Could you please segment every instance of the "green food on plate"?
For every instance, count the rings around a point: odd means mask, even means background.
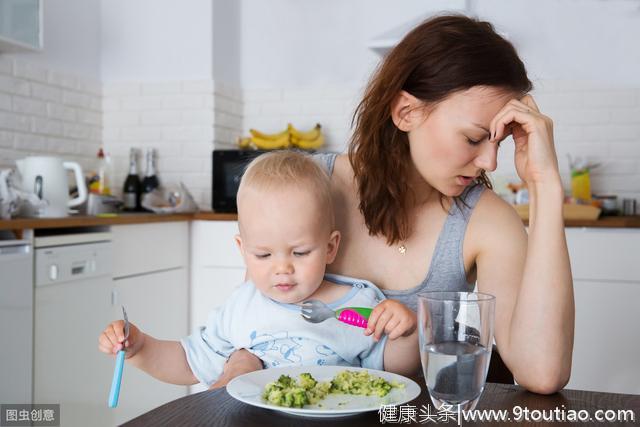
[[[308,373],[301,373],[297,381],[287,375],[281,375],[278,380],[267,384],[263,393],[263,398],[268,402],[278,406],[301,408],[308,404],[314,404],[325,398],[329,394],[344,394],[370,396],[374,395],[381,397],[385,396],[394,388],[404,388],[404,384],[393,382],[389,382],[380,377],[375,376],[366,371],[355,371],[345,370],[338,373],[331,381],[319,382]]]

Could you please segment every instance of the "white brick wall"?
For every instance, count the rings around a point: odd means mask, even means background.
[[[593,191],[597,194],[617,194],[619,198],[628,197],[640,199],[640,89],[621,90],[582,82],[552,81],[535,82],[536,89],[533,94],[542,111],[555,121],[555,140],[560,168],[566,188],[569,189],[569,175],[567,155],[582,156],[602,164],[600,168],[594,170],[592,180]],[[345,151],[351,132],[350,125],[353,112],[361,94],[361,89],[347,88],[317,88],[319,89],[246,90],[244,96],[243,134],[247,134],[250,127],[270,133],[279,132],[290,122],[303,130],[310,129],[317,122],[321,123],[327,139],[327,150]],[[494,175],[498,183],[517,179],[513,159],[513,145],[509,139],[503,143],[498,160],[498,168]]]
[[[243,134],[247,135],[250,128],[254,128],[268,133],[275,133],[284,129],[289,122],[301,130],[310,130],[317,122],[322,125],[325,136],[325,149],[333,151],[344,151],[351,133],[350,129],[351,119],[361,93],[361,88],[345,87],[322,87],[315,89],[249,90],[244,92]]]
[[[290,122],[302,130],[310,129],[319,121],[323,126],[329,151],[345,151],[351,132],[351,117],[363,90],[358,87],[327,87],[299,89],[244,90],[207,80],[156,83],[132,82],[105,85],[6,57],[0,56],[0,167],[13,167],[15,159],[35,154],[51,154],[78,161],[87,169],[92,165],[101,141],[114,158],[118,191],[127,172],[129,147],[156,147],[158,155],[158,174],[163,185],[172,186],[184,181],[203,209],[210,209],[211,187],[211,152],[214,147],[227,147],[234,144],[238,136],[247,135],[249,127],[268,132],[279,132]],[[569,187],[567,154],[586,157],[602,164],[593,172],[592,186],[595,193],[640,199],[640,88],[623,89],[572,81],[542,81],[535,84],[534,96],[543,112],[554,119],[556,148],[565,186]],[[507,140],[499,152],[498,170],[494,173],[497,183],[515,179],[512,144]]]
[[[601,166],[593,170],[591,178],[592,190],[594,194],[617,194],[620,202],[622,198],[640,199],[640,88],[631,88],[627,89],[611,88],[598,84],[575,81],[546,81],[534,82],[535,88],[533,94],[542,112],[554,120],[554,136],[560,169],[566,191],[569,192],[570,184],[568,155],[584,157],[593,162],[599,162]],[[498,160],[499,167],[495,174],[504,177],[515,177],[515,169],[513,165],[513,145],[505,141]]]
[[[128,170],[128,159],[130,147],[135,147],[142,150],[148,147],[155,147],[157,156],[157,173],[162,185],[166,187],[176,187],[181,181],[185,184],[203,209],[209,209],[211,196],[210,162],[214,136],[214,81],[204,80],[202,81],[175,81],[159,83],[130,82],[104,85],[103,110],[103,129],[102,136],[107,151],[113,155],[115,165],[117,188],[119,190]],[[139,160],[140,176],[144,174],[144,156],[140,155]]]
[[[214,144],[217,146],[226,146],[235,144],[236,141],[243,133],[244,96],[240,89],[227,85],[216,83],[215,88],[214,111]]]
[[[69,160],[76,160],[86,169],[91,166],[101,140],[102,120],[101,104],[102,92],[100,83],[69,75],[11,58],[0,55],[0,168],[15,168],[15,160],[30,155],[57,155]]]

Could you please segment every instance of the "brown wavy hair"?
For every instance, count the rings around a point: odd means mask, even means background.
[[[476,86],[492,86],[523,95],[531,90],[532,86],[523,64],[511,43],[498,35],[490,23],[459,15],[446,15],[429,19],[411,31],[383,60],[369,82],[362,100],[356,108],[352,122],[354,129],[348,152],[359,194],[359,208],[363,215],[370,235],[384,235],[389,245],[406,239],[411,233],[409,214],[413,201],[413,194],[408,186],[410,158],[408,135],[397,128],[392,120],[391,110],[394,100],[402,89],[428,105],[440,102],[456,92]],[[491,189],[490,182],[484,171],[477,181]]]

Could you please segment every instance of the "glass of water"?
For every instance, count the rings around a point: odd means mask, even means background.
[[[449,292],[435,291],[418,294],[418,309],[419,341],[422,365],[427,387],[436,410],[440,410],[445,404],[447,410],[455,412],[474,409],[484,388],[488,370],[493,340],[495,303],[495,297],[488,294],[469,292]]]

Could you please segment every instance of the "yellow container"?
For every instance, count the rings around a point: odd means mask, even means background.
[[[590,175],[588,169],[584,169],[580,170],[576,170],[572,171],[571,176],[571,187],[572,197],[577,200],[591,201]]]

